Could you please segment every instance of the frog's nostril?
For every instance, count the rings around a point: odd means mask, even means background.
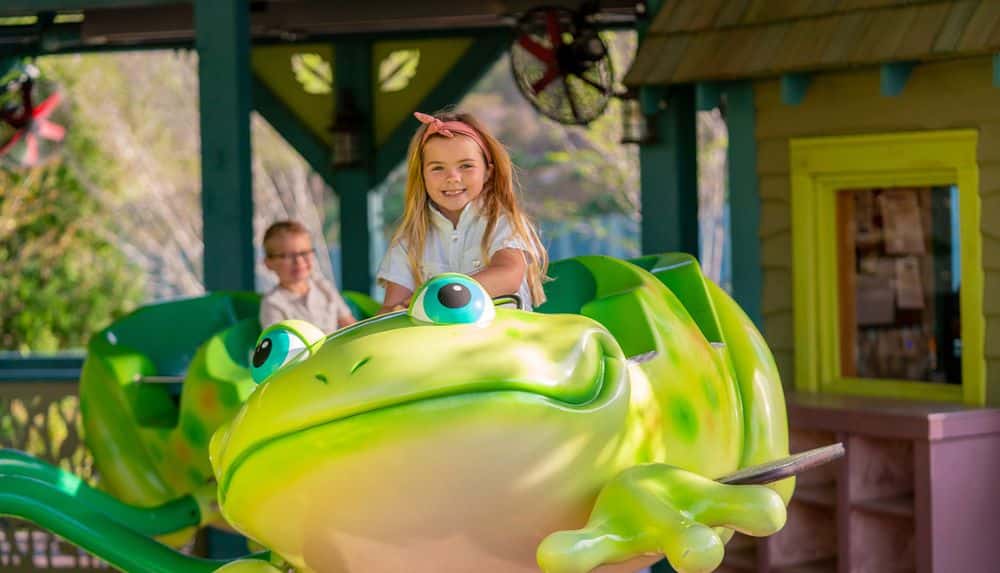
[[[328,384],[328,380],[325,374],[319,373],[318,373],[314,375],[316,379],[320,381],[325,384]]]
[[[370,361],[371,357],[372,356],[368,356],[355,363],[351,369],[350,373],[353,374],[357,371],[363,366]]]

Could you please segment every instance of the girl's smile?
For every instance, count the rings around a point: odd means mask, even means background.
[[[479,197],[491,173],[491,168],[486,165],[482,152],[477,143],[470,138],[463,135],[457,135],[451,138],[443,137],[432,137],[425,144],[422,151],[423,157],[423,175],[425,187],[428,195],[440,212],[456,225],[465,206]]]

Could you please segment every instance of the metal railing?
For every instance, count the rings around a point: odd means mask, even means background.
[[[33,380],[29,382],[7,381],[0,382],[0,447],[18,449],[72,472],[92,484],[96,477],[92,456],[83,443],[77,382],[64,380]],[[106,564],[54,535],[20,519],[0,518],[0,570],[14,572],[57,570],[63,572],[105,570],[109,568]]]

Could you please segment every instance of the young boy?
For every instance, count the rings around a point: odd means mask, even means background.
[[[260,310],[260,321],[262,329],[287,318],[310,321],[327,334],[356,321],[335,286],[321,277],[313,275],[315,255],[308,231],[301,223],[294,221],[281,221],[271,225],[265,233],[263,240],[265,255],[265,266],[277,275],[279,284],[262,298]]]

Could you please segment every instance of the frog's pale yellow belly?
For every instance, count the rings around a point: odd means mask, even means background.
[[[250,490],[235,477],[229,495],[229,518],[251,537],[267,541],[269,547],[303,570],[325,573],[446,572],[464,573],[475,570],[508,573],[537,570],[534,553],[540,541],[553,531],[583,527],[599,488],[621,469],[624,403],[588,413],[556,408],[532,395],[509,396],[489,400],[439,401],[372,413],[297,436],[295,447],[280,448],[247,461],[249,474],[268,474],[276,483],[258,483]]]

